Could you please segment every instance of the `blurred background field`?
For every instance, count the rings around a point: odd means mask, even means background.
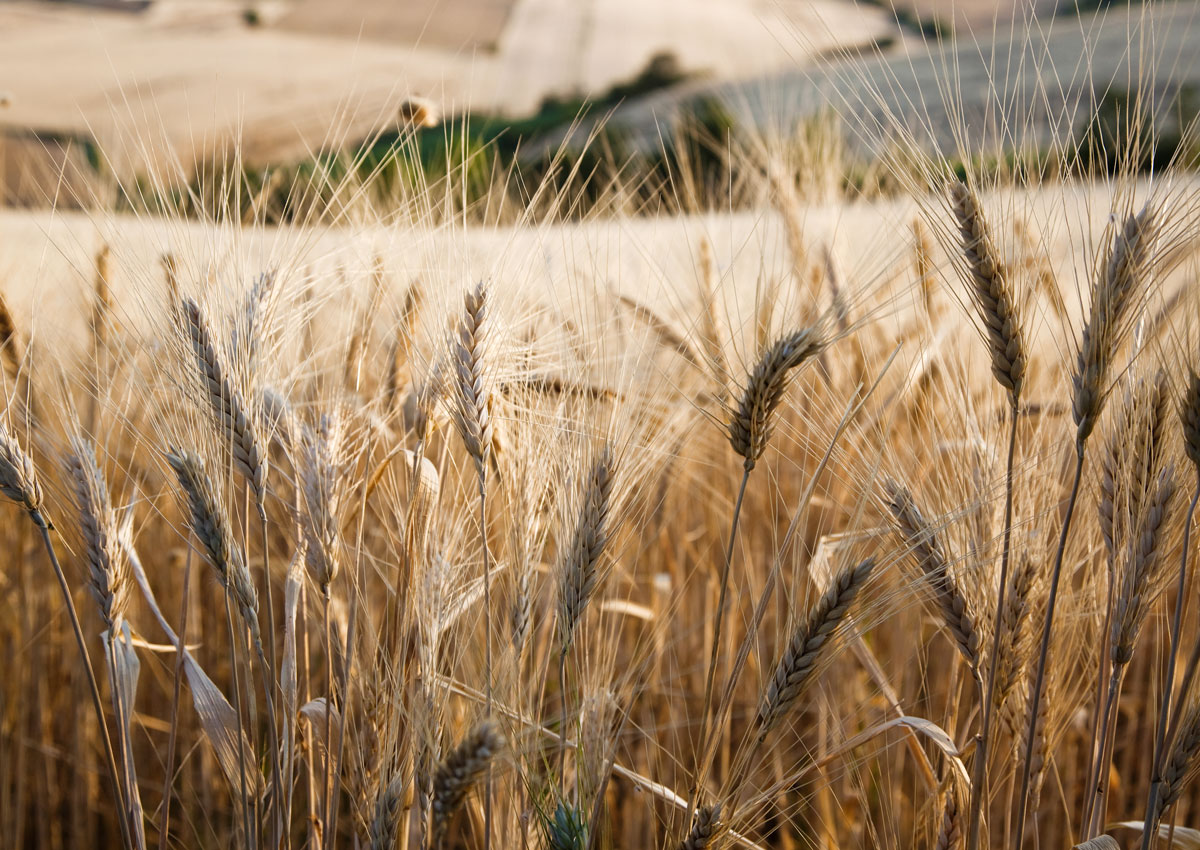
[[[1193,2],[1111,6],[1069,0],[996,3],[923,0],[891,6],[850,0],[417,0],[413,2],[290,0],[257,3],[232,0],[112,0],[106,2],[3,1],[0,10],[0,199],[11,206],[86,206],[153,172],[156,191],[192,181],[236,150],[252,184],[268,171],[292,171],[337,157],[377,165],[404,125],[396,110],[414,97],[431,103],[443,125],[419,131],[414,143],[423,164],[443,164],[455,144],[466,145],[480,172],[526,170],[525,183],[539,183],[557,153],[589,148],[591,157],[636,184],[670,158],[677,129],[690,125],[706,146],[722,147],[730,130],[785,138],[824,112],[868,113],[881,107],[903,118],[935,124],[945,143],[954,124],[967,128],[980,148],[985,137],[1008,134],[1008,145],[1040,146],[1083,131],[1097,103],[1119,111],[1121,99],[1140,84],[1185,117],[1195,111],[1197,13]],[[1129,39],[1132,16],[1144,15],[1148,40]],[[1053,65],[1050,81],[1031,70]]]

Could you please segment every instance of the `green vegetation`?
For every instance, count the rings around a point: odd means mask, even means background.
[[[1140,4],[1143,0],[1061,0],[1056,13],[1060,15],[1073,15],[1094,12],[1103,11],[1112,7]]]
[[[130,208],[197,217],[232,216],[275,223],[306,221],[339,207],[332,202],[347,184],[356,184],[377,215],[403,216],[417,197],[434,198],[449,215],[482,208],[495,219],[497,197],[506,197],[514,207],[557,218],[574,219],[610,214],[669,214],[716,207],[749,208],[760,201],[765,172],[785,164],[801,197],[829,197],[829,191],[851,198],[894,195],[903,190],[891,167],[849,148],[839,116],[829,112],[798,122],[788,138],[767,139],[761,132],[740,125],[729,110],[715,97],[698,97],[683,103],[677,122],[653,150],[638,146],[620,129],[605,125],[603,111],[633,93],[651,91],[683,78],[671,60],[658,56],[641,75],[590,104],[580,98],[548,99],[536,115],[514,121],[491,115],[464,115],[439,127],[390,132],[352,149],[326,153],[290,165],[238,168],[235,180],[227,161],[216,161],[198,170],[188,186],[163,188],[143,179],[127,189],[122,200]],[[1065,144],[1025,148],[949,161],[950,171],[962,179],[975,174],[998,184],[1029,186],[1078,174],[1148,173],[1171,164],[1190,170],[1199,156],[1188,129],[1200,113],[1200,93],[1188,85],[1138,98],[1117,87],[1098,94],[1091,116]]]

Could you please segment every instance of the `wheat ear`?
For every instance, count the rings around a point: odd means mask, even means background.
[[[565,782],[566,733],[568,716],[567,693],[567,658],[576,630],[594,591],[600,575],[601,560],[608,542],[614,473],[614,458],[611,446],[606,444],[601,448],[592,462],[584,487],[578,515],[572,528],[570,541],[564,551],[559,575],[557,620],[560,646],[558,665],[561,734],[558,763],[560,785]]]
[[[961,813],[957,803],[957,794],[952,787],[946,794],[942,812],[941,822],[933,846],[935,850],[958,850],[962,845],[963,833],[961,819]]]
[[[690,831],[679,846],[679,850],[707,850],[715,847],[721,834],[723,825],[720,819],[721,807],[717,805],[700,807],[697,811]]]
[[[974,675],[978,678],[982,638],[969,602],[951,571],[936,534],[918,508],[907,490],[895,482],[888,482],[889,507],[901,536],[912,553],[932,591],[941,613],[943,623]]]
[[[52,527],[42,512],[44,502],[43,491],[32,460],[16,439],[3,424],[0,424],[0,494],[24,508],[38,525],[44,527]]]
[[[14,379],[20,374],[21,370],[22,355],[19,336],[16,329],[16,324],[5,299],[0,294],[0,355],[2,355],[5,366],[11,372]]]
[[[97,463],[92,443],[81,438],[73,438],[72,453],[67,460],[68,470],[73,483],[88,571],[88,586],[98,605],[106,628],[113,634],[123,617],[131,592],[129,565],[124,550],[119,543],[119,523],[111,504],[105,479]]]
[[[601,561],[609,536],[609,524],[614,474],[614,456],[611,446],[605,445],[599,451],[592,463],[586,482],[581,506],[566,548],[560,574],[558,608],[559,632],[561,652],[565,654],[571,646],[576,628],[594,591],[599,575]]]
[[[965,182],[955,180],[949,186],[950,205],[959,227],[963,252],[970,275],[971,297],[984,329],[991,357],[992,371],[997,380],[1009,393],[1014,406],[1020,396],[1026,371],[1027,357],[1020,318],[1018,314],[1018,301],[1012,289],[1007,268],[1001,259],[976,194]]]
[[[993,706],[997,710],[1002,710],[1020,682],[1027,659],[1027,649],[1025,638],[1032,607],[1031,600],[1035,577],[1035,568],[1032,559],[1026,555],[1021,558],[1011,576],[1008,587],[1004,593],[1004,607],[996,640],[996,653],[999,658],[992,691]]]
[[[42,488],[32,460],[5,425],[0,421],[0,493],[25,509],[38,529],[55,573],[84,667],[101,735],[109,777],[121,816],[118,820],[125,845],[132,848],[130,817],[133,813],[128,809],[117,769],[115,755],[107,725],[102,701],[82,629],[67,580],[49,534],[53,526],[44,514]]]
[[[453,816],[461,806],[472,789],[482,779],[492,763],[505,745],[503,736],[493,721],[485,720],[474,728],[460,745],[439,765],[433,778],[431,807],[432,813],[431,845],[436,848],[443,846]]]
[[[1127,329],[1129,318],[1144,281],[1155,231],[1155,218],[1148,206],[1140,212],[1129,216],[1115,239],[1107,262],[1094,287],[1088,319],[1083,330],[1076,368],[1072,378],[1073,389],[1072,412],[1078,430],[1077,441],[1086,440],[1094,428],[1108,395],[1107,381],[1117,348]]]
[[[257,593],[241,552],[237,545],[223,504],[200,456],[192,452],[173,449],[167,454],[167,462],[175,473],[188,505],[190,529],[201,545],[203,554],[215,570],[220,584],[232,593],[247,628],[257,637],[259,631],[257,620],[258,602]]]
[[[774,428],[774,415],[781,401],[794,369],[821,351],[822,345],[815,329],[807,328],[789,334],[777,340],[758,360],[732,414],[728,427],[728,435],[733,448],[744,460],[744,468],[748,471],[754,468],[765,450]]]
[[[1114,665],[1125,665],[1132,659],[1134,643],[1159,585],[1156,577],[1165,539],[1165,532],[1175,492],[1174,469],[1169,465],[1161,473],[1140,513],[1138,525],[1129,545],[1128,564],[1123,589],[1118,597],[1113,627],[1111,658]]]
[[[404,790],[405,784],[400,776],[396,776],[377,796],[374,816],[369,827],[369,850],[394,850],[398,838],[401,811],[404,801]]]
[[[794,631],[786,649],[778,664],[759,709],[756,721],[761,735],[773,728],[797,702],[804,688],[817,668],[817,662],[833,642],[837,630],[847,617],[854,601],[866,583],[875,565],[874,559],[867,559],[858,564],[842,569],[808,613],[801,625]]]
[[[912,236],[913,265],[921,297],[921,305],[926,321],[932,322],[936,314],[936,306],[934,300],[934,283],[933,248],[927,231],[920,218],[914,218],[911,224]]]
[[[180,315],[204,384],[205,393],[219,430],[228,440],[235,466],[249,484],[254,495],[260,518],[265,517],[266,454],[254,423],[240,394],[233,387],[218,355],[214,340],[202,311],[194,300],[186,297],[181,303]]]
[[[807,360],[819,354],[825,347],[815,328],[806,328],[784,335],[765,351],[752,370],[727,426],[728,437],[735,452],[743,458],[743,471],[735,499],[728,542],[722,567],[702,705],[701,740],[703,748],[709,733],[710,712],[728,594],[730,573],[740,517],[750,475],[765,450],[774,428],[775,414],[794,370]],[[689,817],[694,813],[706,765],[697,775],[689,799]]]
[[[1151,814],[1152,820],[1152,832],[1157,831],[1157,827],[1166,811],[1179,797],[1185,786],[1195,775],[1200,765],[1200,704],[1193,706],[1184,717],[1177,736],[1171,747],[1170,754],[1158,782],[1159,792],[1157,803]]]
[[[486,354],[490,331],[488,289],[481,281],[474,289],[467,292],[453,348],[455,376],[454,388],[456,401],[454,422],[467,451],[476,465],[480,476],[485,475],[487,462],[493,445],[492,402],[491,384],[485,371]]]
[[[493,401],[490,381],[486,372],[487,348],[490,329],[488,288],[481,280],[474,289],[467,291],[453,347],[452,358],[455,372],[454,391],[456,403],[454,407],[454,422],[466,449],[475,464],[478,479],[479,507],[478,515],[484,589],[485,691],[485,707],[490,716],[493,700],[493,683],[490,558],[487,525],[487,470],[495,445],[495,438],[491,413]],[[490,773],[485,788],[484,811],[485,828],[484,847],[488,850],[491,840],[492,798]]]
[[[712,244],[706,237],[701,237],[698,255],[698,281],[703,308],[700,332],[702,345],[717,388],[719,399],[723,402],[728,391],[730,376],[723,343],[725,332],[717,306],[719,277],[716,266]]]
[[[340,562],[340,511],[344,490],[344,447],[345,427],[343,417],[337,413],[322,416],[320,424],[315,433],[306,433],[300,477],[302,491],[306,509],[302,515],[302,524],[306,542],[306,564],[324,597],[328,599],[331,583],[338,573]]]

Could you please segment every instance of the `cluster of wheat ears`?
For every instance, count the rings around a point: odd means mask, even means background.
[[[893,222],[907,247],[872,281],[842,277],[832,251],[816,252],[785,180],[773,193],[789,261],[738,324],[727,300],[729,259],[699,237],[683,315],[628,295],[602,295],[602,310],[531,297],[497,276],[465,274],[449,289],[420,276],[399,287],[381,256],[357,290],[336,275],[267,268],[247,281],[170,256],[118,293],[116,254],[99,251],[83,350],[58,355],[0,308],[7,409],[0,426],[3,561],[0,565],[0,843],[14,847],[677,847],[1110,847],[1192,842],[1200,752],[1200,618],[1190,532],[1200,491],[1200,342],[1188,263],[1200,234],[1200,189],[1184,171],[1102,180],[1082,202],[1070,177],[1050,189],[1006,189],[935,166]],[[1038,231],[1085,209],[1055,248]]]

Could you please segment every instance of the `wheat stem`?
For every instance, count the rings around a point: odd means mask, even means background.
[[[1152,817],[1158,801],[1167,731],[1167,722],[1170,712],[1183,613],[1188,556],[1192,524],[1197,505],[1200,500],[1200,470],[1197,470],[1197,483],[1185,519],[1176,602],[1172,620],[1170,643],[1163,698],[1160,704],[1152,762],[1153,775],[1148,796],[1142,843],[1143,850],[1152,850],[1156,836]],[[1187,692],[1181,692],[1175,700],[1181,706]]]
[[[232,614],[231,596],[233,592],[231,587],[228,583],[225,587],[225,608],[227,629],[230,651],[230,661],[233,680],[234,705],[237,721],[236,727],[239,771],[239,784],[243,817],[244,838],[248,850],[258,845],[251,827],[252,821],[249,798],[246,787],[246,765],[244,748],[244,729],[239,669]]]
[[[49,535],[49,524],[38,509],[30,510],[30,517],[38,528],[64,599],[65,606],[83,663],[85,674],[99,725],[108,773],[121,815],[118,819],[124,845],[132,850],[133,844],[129,819],[130,811],[124,799],[112,743],[105,720],[103,704],[83,633],[66,578]]]
[[[179,633],[172,689],[171,718],[164,778],[163,803],[163,813],[159,832],[160,836],[159,844],[160,850],[165,850],[168,844],[170,829],[170,808],[178,727],[180,697],[182,684],[189,611],[189,597],[192,561],[192,551],[189,545],[185,558]]]
[[[487,502],[486,465],[479,465],[478,470],[479,504],[479,524],[483,566],[485,653],[485,708],[487,717],[491,717],[493,708],[492,651],[491,588],[486,506]],[[492,826],[492,796],[493,792],[490,760],[485,771],[484,806],[484,849],[489,850],[491,844]]]
[[[328,845],[331,819],[332,751],[331,747],[332,731],[331,715],[334,701],[333,657],[333,646],[331,633],[330,594],[328,584],[324,587],[323,606],[323,617],[326,663],[326,671],[327,693],[325,705],[323,734],[325,758],[322,775],[322,817],[324,825],[323,846]]]
[[[1050,586],[1036,669],[1030,702],[1028,731],[1026,739],[1017,817],[1013,840],[1015,850],[1021,846],[1028,807],[1028,797],[1032,774],[1032,760],[1037,728],[1037,722],[1044,684],[1055,607],[1066,546],[1080,488],[1085,457],[1086,436],[1076,442],[1076,461],[1073,482],[1051,573]]]
[[[721,573],[717,606],[714,622],[714,629],[709,656],[703,700],[701,704],[702,715],[701,732],[699,740],[702,753],[707,751],[706,744],[710,721],[710,704],[715,683],[715,675],[720,647],[725,607],[727,602],[729,577],[738,527],[748,482],[753,466],[747,463],[744,467],[733,510],[729,538]],[[689,823],[699,802],[699,792],[707,772],[707,762],[697,765],[697,772],[687,814]]]
[[[991,737],[991,728],[994,711],[994,698],[1000,649],[998,643],[1003,624],[1009,573],[1013,516],[1013,473],[1018,424],[1018,406],[1013,395],[1014,402],[1010,409],[1010,428],[1005,475],[1005,505],[1000,577],[993,631],[993,645],[991,649],[979,742],[974,758],[968,827],[967,850],[975,850],[979,846],[982,812],[987,800],[987,763]]]

